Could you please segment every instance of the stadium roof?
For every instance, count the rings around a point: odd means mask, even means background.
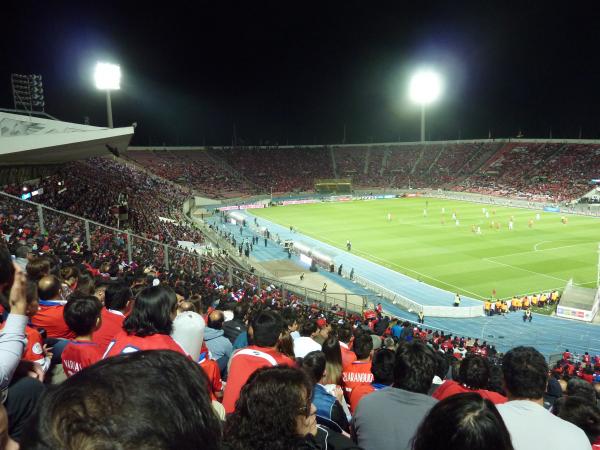
[[[14,165],[53,164],[102,155],[106,155],[110,151],[117,153],[126,151],[134,132],[134,126],[112,129],[78,124],[15,114],[0,111],[0,166]]]

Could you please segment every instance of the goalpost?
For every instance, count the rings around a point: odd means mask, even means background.
[[[352,193],[352,180],[348,178],[344,179],[319,179],[315,180],[315,191],[321,194],[348,194]]]

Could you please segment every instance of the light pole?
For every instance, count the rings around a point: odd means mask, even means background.
[[[430,70],[420,70],[415,73],[411,79],[409,87],[409,95],[412,101],[420,105],[421,107],[421,133],[420,138],[421,142],[425,142],[425,120],[426,106],[439,98],[442,88],[442,82],[440,76],[436,73]]]
[[[120,83],[121,75],[120,66],[115,64],[98,62],[95,69],[94,78],[97,89],[106,91],[107,115],[108,128],[113,128],[112,108],[111,101],[110,91],[120,89]]]

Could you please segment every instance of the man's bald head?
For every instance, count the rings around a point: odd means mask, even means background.
[[[38,295],[41,300],[55,300],[60,298],[60,282],[57,277],[52,275],[48,275],[41,278],[38,283]]]
[[[219,330],[223,328],[222,327],[224,320],[224,314],[223,312],[219,310],[215,310],[209,314],[207,327]]]
[[[177,308],[178,312],[178,313],[185,312],[198,312],[195,306],[192,302],[188,301],[183,301],[179,303]]]

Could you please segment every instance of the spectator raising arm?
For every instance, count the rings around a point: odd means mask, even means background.
[[[6,324],[0,336],[0,390],[6,390],[20,361],[26,344],[25,329],[28,320],[25,314],[26,306],[26,278],[24,273],[21,268],[15,265],[14,281],[10,291],[9,300],[11,311],[7,319]]]

